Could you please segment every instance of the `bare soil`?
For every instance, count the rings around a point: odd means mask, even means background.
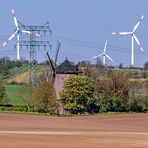
[[[86,116],[70,117],[60,117],[37,115],[14,114],[12,113],[0,113],[0,148],[61,148],[105,148],[148,148],[148,114],[144,113],[130,114],[125,114],[103,115]]]

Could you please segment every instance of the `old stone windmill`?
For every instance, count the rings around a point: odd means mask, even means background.
[[[50,57],[48,53],[47,54],[49,60],[50,70],[51,71],[50,74],[50,80],[51,84],[53,84],[55,89],[56,97],[57,107],[58,105],[57,110],[57,112],[60,114],[64,114],[65,112],[62,106],[62,105],[59,100],[60,100],[60,93],[63,88],[65,79],[70,75],[77,75],[79,72],[78,66],[76,65],[72,62],[71,62],[66,58],[64,61],[64,62],[57,66],[57,64],[56,66],[59,51],[61,43],[60,45],[59,41],[57,44],[57,48],[56,52],[55,61],[53,62]]]

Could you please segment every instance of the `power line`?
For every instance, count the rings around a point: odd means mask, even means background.
[[[53,41],[57,41],[57,39],[60,39],[61,40],[63,44],[67,44],[75,46],[76,45],[80,47],[81,47],[96,48],[94,49],[98,48],[102,48],[103,45],[104,47],[104,43],[100,43],[85,41],[73,39],[68,38],[59,36],[54,36],[50,39]],[[108,47],[113,49],[117,48],[120,49],[124,49],[124,51],[127,50],[131,50],[130,47],[120,46],[115,45],[111,44],[109,44]],[[41,36],[44,37],[49,37],[47,36]],[[137,50],[139,50],[138,48]]]

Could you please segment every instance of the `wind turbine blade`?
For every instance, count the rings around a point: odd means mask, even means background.
[[[12,40],[15,36],[18,31],[15,31],[8,39],[8,41]]]
[[[135,32],[138,27],[143,19],[144,19],[144,15],[142,15],[140,19],[136,25],[134,27],[133,32]]]
[[[33,34],[37,36],[41,36],[39,34],[30,32],[31,31],[23,30],[19,30],[22,32],[28,34]]]
[[[114,63],[115,63],[113,59],[106,54],[105,55],[108,59]]]
[[[6,46],[10,40],[12,40],[15,36],[17,32],[16,30],[3,44],[0,46],[2,47]]]
[[[143,51],[143,49],[136,35],[134,33],[133,36],[136,42],[142,51]]]
[[[127,35],[131,33],[132,32],[111,32],[112,35]]]
[[[106,51],[106,49],[108,41],[106,40],[104,47],[104,54]]]
[[[22,32],[28,34],[33,34],[29,31],[25,30],[19,30]]]
[[[99,54],[99,55],[91,57],[90,59],[92,59],[102,56],[104,54]]]
[[[14,9],[12,9],[13,19],[14,19],[14,23],[17,29],[20,29],[18,27],[18,23],[16,17]]]
[[[8,41],[5,41],[2,45],[1,47],[3,47],[7,45]]]
[[[56,53],[55,58],[55,67],[57,62],[57,61],[60,48],[61,44],[61,43],[57,41]]]

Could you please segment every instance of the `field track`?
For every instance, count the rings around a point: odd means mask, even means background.
[[[68,117],[60,117],[36,115],[30,115],[7,113],[0,113],[0,148],[51,148],[73,148],[77,147],[88,148],[148,148],[148,114],[140,113],[142,114],[125,114],[103,115],[88,116]]]

